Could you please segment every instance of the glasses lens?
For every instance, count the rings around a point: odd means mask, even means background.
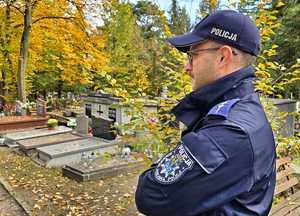
[[[187,55],[189,64],[192,64],[192,54],[188,53]]]

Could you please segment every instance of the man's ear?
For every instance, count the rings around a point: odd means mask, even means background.
[[[233,54],[232,55],[232,50],[230,46],[225,45],[220,48],[219,67],[220,66],[222,67],[232,62]]]

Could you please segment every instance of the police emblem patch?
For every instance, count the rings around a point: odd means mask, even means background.
[[[170,152],[162,159],[161,159],[154,172],[154,176],[156,181],[163,184],[169,184],[173,183],[181,177],[184,173],[192,168],[195,162],[188,154],[182,144],[179,144],[175,149]]]

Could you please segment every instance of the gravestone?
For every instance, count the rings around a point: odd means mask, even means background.
[[[61,134],[57,134],[48,136],[44,136],[35,138],[27,139],[18,141],[17,143],[20,147],[21,149],[26,151],[40,147],[45,146],[56,144],[63,142],[79,140],[84,139],[86,139],[86,137],[71,133],[65,133]]]
[[[20,132],[8,133],[3,136],[10,142],[15,142],[21,140],[39,137],[50,135],[66,133],[68,133],[72,131],[73,130],[69,128],[64,126],[59,126],[52,130],[48,130],[48,128],[37,129],[21,131]]]
[[[77,122],[76,131],[81,134],[88,134],[89,122],[89,118],[85,115],[80,115],[82,116],[78,116],[76,120]]]
[[[138,158],[131,156],[126,160],[122,159],[120,155],[115,155],[108,159],[104,157],[99,157],[90,162],[88,161],[81,161],[78,163],[65,166],[62,170],[63,175],[80,182],[94,180],[98,180],[106,177],[110,177],[118,175],[122,173],[126,173],[132,171],[143,169],[145,165],[142,158]]]
[[[296,102],[298,101],[287,99],[267,99],[275,105],[277,109],[276,112],[283,112],[287,114],[282,121],[281,123],[280,121],[281,126],[280,127],[280,135],[282,135],[284,137],[290,137],[294,136],[295,132],[295,115],[291,114],[296,111]]]
[[[116,137],[116,135],[113,130],[114,121],[111,119],[97,118],[93,116],[92,117],[92,130],[93,136],[103,138],[109,140],[114,140]]]
[[[66,142],[54,145],[37,148],[38,154],[38,158],[48,167],[61,166],[80,161],[82,157],[82,153],[86,153],[88,155],[94,152],[95,155],[102,154],[106,152],[113,153],[117,152],[116,143],[100,141],[91,138],[89,139],[79,140],[68,142]]]
[[[5,138],[0,135],[0,146],[4,145],[5,143]]]
[[[16,115],[18,116],[22,116],[26,115],[26,105],[20,101],[18,99],[15,103],[16,107]]]
[[[45,101],[41,99],[37,99],[36,104],[37,115],[40,116],[45,117],[46,115],[46,101]]]

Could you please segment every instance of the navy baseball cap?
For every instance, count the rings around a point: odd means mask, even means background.
[[[192,32],[186,34],[173,37],[168,39],[169,42],[181,52],[186,52],[190,50],[190,46],[201,42],[207,40],[211,40],[225,44],[236,48],[253,55],[257,56],[259,52],[260,48],[260,35],[259,31],[257,27],[251,19],[247,16],[239,12],[232,10],[219,10],[207,16],[200,21],[195,27]]]

